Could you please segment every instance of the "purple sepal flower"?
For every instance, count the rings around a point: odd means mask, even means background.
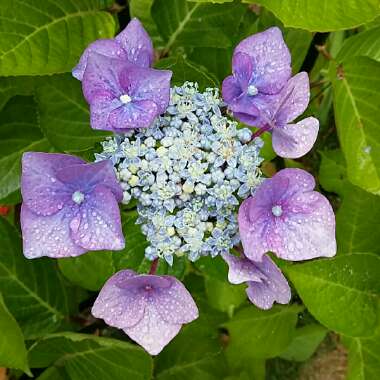
[[[263,32],[251,36],[245,39],[238,44],[234,51],[232,62],[233,75],[228,77],[223,81],[222,90],[223,97],[229,108],[233,113],[236,118],[250,125],[255,125],[260,124],[260,120],[261,110],[266,108],[274,95],[278,93],[285,85],[291,74],[291,59],[289,51],[283,39],[280,29],[276,27],[272,27]]]
[[[80,255],[89,250],[100,250],[105,249],[118,250],[123,249],[125,244],[121,226],[120,214],[118,203],[122,198],[122,190],[116,179],[111,161],[105,161],[89,164],[79,158],[63,154],[57,154],[28,152],[23,154],[22,163],[21,189],[23,200],[21,211],[21,225],[22,229],[24,254],[27,258],[36,258],[44,256],[55,257],[67,257]]]
[[[112,58],[120,59],[124,61],[126,60],[141,67],[149,67],[152,65],[154,58],[154,52],[152,42],[149,36],[138,19],[134,18],[129,23],[124,30],[113,39],[103,39],[97,40],[90,44],[84,51],[77,66],[73,69],[72,74],[77,80],[82,80],[87,64],[88,58],[91,53],[97,53]]]
[[[172,276],[140,275],[131,270],[122,270],[111,277],[103,287],[92,309],[92,314],[97,318],[102,318],[109,325],[123,330],[128,336],[139,344],[152,355],[157,355],[178,333],[183,325],[192,321],[198,317],[198,309],[190,294],[181,282]]]
[[[270,107],[263,112],[267,116],[262,116],[260,123],[264,128],[272,131],[272,143],[274,151],[281,157],[292,158],[298,158],[308,153],[313,146],[317,138],[319,127],[319,121],[313,117],[306,118],[294,124],[293,120],[302,114],[306,109],[308,105],[310,96],[309,80],[307,72],[301,72],[290,79]]]
[[[262,309],[270,309],[274,302],[285,304],[289,303],[291,296],[291,291],[287,281],[280,270],[268,256],[264,255],[261,262],[254,262],[243,256],[239,257],[229,254],[224,254],[223,257],[229,266],[228,279],[231,284],[240,284],[246,282],[248,286],[246,292],[250,301],[258,307]]]
[[[139,67],[126,61],[111,58],[94,53],[89,56],[86,70],[83,78],[82,85],[84,95],[91,108],[91,125],[93,129],[110,130],[119,132],[127,129],[149,127],[157,116],[165,111],[169,103],[171,71]]]
[[[330,257],[336,255],[335,224],[335,217],[331,206],[326,198],[318,192],[313,191],[315,184],[314,178],[304,170],[298,169],[283,169],[271,178],[265,180],[251,197],[247,198],[240,206],[238,215],[239,231],[245,254],[250,260],[261,261],[264,254],[270,250],[283,259],[296,261],[310,259],[322,256]]]

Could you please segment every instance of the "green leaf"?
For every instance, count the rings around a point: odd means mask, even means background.
[[[90,380],[146,380],[151,379],[152,371],[152,360],[150,356],[139,347],[126,342],[114,339],[97,337],[90,335],[72,333],[55,334],[45,337],[37,342],[30,348],[29,355],[30,366],[33,368],[40,368],[51,366],[62,368],[67,377],[71,380],[81,380],[85,379]],[[56,380],[54,377],[45,375],[44,379]],[[57,373],[53,369],[52,373]]]
[[[347,60],[337,67],[333,63],[330,68],[330,78],[333,82],[335,118],[338,130],[339,139],[347,164],[348,179],[354,184],[366,190],[380,195],[380,156],[378,152],[380,148],[380,127],[379,120],[376,110],[380,109],[380,63],[367,57],[355,57]]]
[[[315,324],[310,324],[297,329],[295,333],[295,337],[289,346],[280,356],[281,358],[292,361],[305,361],[309,359],[314,353],[327,334],[327,330],[323,326]]]
[[[31,77],[2,77],[0,80],[0,111],[4,107],[9,100],[16,95],[32,95],[34,88],[34,79]]]
[[[322,0],[318,1],[312,0],[300,0],[296,1],[286,0],[258,0],[259,3],[271,11],[283,22],[286,27],[292,27],[304,29],[311,31],[325,32],[353,28],[375,19],[380,13],[380,6],[378,0]],[[249,3],[256,3],[256,0],[243,0]]]
[[[90,119],[89,108],[83,97],[81,87],[81,82],[75,79],[69,74],[58,75],[45,78],[38,83],[36,91],[37,102],[39,107],[40,121],[41,128],[51,144],[61,151],[68,151],[73,152],[85,150],[93,147],[95,143],[104,140],[110,133],[103,131],[96,131],[90,128]]]
[[[378,380],[380,377],[380,336],[378,334],[370,338],[358,338],[342,337],[342,342],[349,349],[348,362],[348,369],[347,380]]]
[[[152,9],[152,16],[155,21],[165,43],[163,50],[164,54],[168,52],[173,48],[178,46],[193,47],[207,47],[226,48],[232,45],[231,37],[236,31],[236,25],[239,24],[246,8],[239,4],[210,4],[192,3],[185,0],[155,0]]]
[[[2,295],[0,294],[0,328],[1,332],[0,339],[0,366],[4,367],[20,369],[24,371],[29,371],[27,361],[27,353],[22,332],[16,321],[5,305]]]
[[[115,23],[112,15],[100,10],[110,5],[112,1],[98,0],[77,1],[73,0],[61,0],[57,2],[50,0],[43,1],[37,0],[24,1],[20,0],[1,0],[0,5],[0,75],[6,76],[13,75],[43,75],[70,71],[74,67],[83,51],[89,43],[96,39],[113,37],[115,30]]]
[[[31,339],[53,331],[58,328],[69,311],[69,300],[61,278],[58,273],[54,261],[48,259],[28,260],[22,255],[21,239],[16,229],[2,218],[0,218],[0,290],[9,309],[20,325],[26,339]]]
[[[232,314],[235,309],[243,303],[247,299],[245,291],[246,286],[245,284],[239,285],[233,285],[228,282],[226,278],[222,281],[215,279],[216,278],[206,276],[205,280],[205,284],[206,292],[210,305],[218,310]]]
[[[337,62],[341,62],[349,58],[357,56],[366,56],[380,62],[380,41],[379,37],[380,31],[380,26],[357,34],[345,40],[345,41],[336,58]]]
[[[0,199],[7,197],[19,189],[20,181],[21,158],[24,151],[46,151],[51,148],[47,141],[43,136],[38,126],[35,104],[33,98],[29,97],[18,96],[11,99],[0,113]]]
[[[343,156],[341,150],[333,150],[329,151],[324,151],[320,152],[321,158],[321,164],[319,174],[319,180],[323,188],[327,191],[336,193],[342,196],[347,185],[347,177],[346,164]]]
[[[258,309],[253,306],[246,307],[237,312],[234,316],[225,326],[229,332],[230,340],[226,353],[229,358],[229,361],[240,362],[254,358],[269,358],[277,356],[286,349],[293,337],[297,320],[297,315],[303,309],[295,304],[291,306],[275,306],[271,309],[266,311]]]
[[[220,380],[226,373],[225,365],[221,350],[217,328],[226,319],[223,314],[212,309],[202,302],[197,302],[201,314],[197,320],[183,327],[181,331],[177,336],[162,352],[157,358],[156,367],[156,380],[175,380],[179,379],[184,380]]]
[[[366,253],[341,255],[331,259],[325,259],[289,266],[285,269],[305,305],[312,315],[321,323],[330,329],[349,336],[360,337],[371,336],[378,326],[380,305],[380,258],[374,254]]]
[[[186,59],[183,55],[178,55],[176,56],[160,60],[156,65],[156,68],[163,69],[168,69],[173,71],[173,74],[171,82],[172,85],[182,85],[186,81],[197,82],[200,90],[204,90],[207,87],[219,87],[218,80],[203,67]]]

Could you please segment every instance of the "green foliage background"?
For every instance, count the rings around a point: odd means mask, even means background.
[[[299,379],[301,368],[314,359],[313,355],[322,341],[344,346],[348,353],[348,363],[339,379],[358,380],[378,380],[380,376],[380,47],[380,0],[253,0],[239,1],[217,0],[132,0],[115,3],[111,0],[0,0],[0,204],[13,205],[11,215],[0,220],[0,366],[9,368],[11,379],[24,379],[33,374],[38,380],[140,380],[220,380]],[[318,190],[328,196],[336,211],[338,251],[337,257],[295,264],[278,262],[293,286],[292,304],[262,311],[247,302],[243,286],[231,286],[226,279],[227,268],[222,260],[205,258],[192,265],[178,258],[172,267],[160,263],[159,273],[169,273],[183,280],[194,296],[200,309],[200,318],[184,328],[159,356],[153,359],[121,333],[92,318],[89,311],[99,289],[112,274],[125,267],[145,273],[150,265],[144,258],[145,239],[135,224],[135,210],[124,208],[122,213],[127,245],[123,252],[92,252],[77,258],[28,260],[23,257],[18,219],[20,198],[19,186],[21,154],[26,151],[68,152],[91,160],[99,142],[108,134],[89,128],[89,110],[83,98],[80,83],[69,74],[85,47],[96,38],[112,38],[132,17],[139,17],[154,41],[158,58],[156,66],[173,70],[173,84],[180,84],[185,80],[197,81],[201,88],[220,85],[224,77],[230,73],[233,47],[244,37],[274,25],[282,29],[293,58],[293,72],[309,71],[313,95],[307,113],[319,117],[321,128],[315,148],[300,160],[281,160],[266,147],[263,169],[268,175],[284,167],[303,167],[318,179]],[[270,147],[270,136],[266,136],[266,145]]]

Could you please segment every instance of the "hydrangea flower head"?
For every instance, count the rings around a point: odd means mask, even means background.
[[[263,256],[261,262],[255,262],[250,260],[243,255],[239,257],[229,254],[222,254],[229,267],[228,279],[230,283],[235,284],[247,283],[248,285],[246,292],[250,301],[258,307],[262,309],[270,309],[275,301],[282,304],[289,303],[291,296],[291,291],[287,281],[279,269],[271,259],[266,255]]]
[[[187,255],[193,261],[204,255],[214,256],[228,251],[239,242],[236,214],[239,200],[247,197],[261,181],[261,174],[259,166],[262,161],[259,154],[262,146],[262,139],[252,139],[252,133],[247,129],[237,129],[237,123],[222,115],[221,108],[223,104],[216,89],[208,89],[201,94],[195,85],[187,82],[183,86],[172,88],[170,103],[165,113],[157,119],[151,128],[131,131],[123,136],[116,136],[103,143],[103,152],[97,156],[97,160],[109,159],[114,163],[124,194],[123,202],[127,203],[133,198],[138,200],[139,223],[150,244],[146,251],[146,256],[150,259],[162,256],[171,265],[174,255]]]
[[[124,270],[117,273],[108,280],[102,289],[92,309],[92,313],[95,317],[103,319],[108,325],[122,329],[132,339],[142,346],[152,355],[157,355],[178,333],[183,325],[192,321],[198,317],[198,309],[190,294],[181,282],[172,276],[140,275],[131,270]]]
[[[117,181],[111,162],[107,161],[89,164],[78,158],[69,155],[29,152],[23,154],[22,163],[21,189],[23,200],[21,212],[21,224],[23,236],[24,254],[27,258],[35,258],[43,256],[56,257],[78,256],[89,250],[99,250],[104,249],[119,250],[124,248],[124,239],[121,228],[120,214],[118,203],[122,198],[122,191]]]
[[[84,96],[90,105],[91,119],[91,125],[93,129],[120,131],[136,128],[145,128],[150,126],[156,117],[165,111],[169,103],[171,71],[139,67],[126,61],[107,57],[93,52],[88,58],[87,67],[83,77],[82,85]]]
[[[306,109],[308,105],[310,96],[309,79],[306,72],[301,72],[290,79],[272,103],[262,111],[264,115],[260,118],[263,129],[272,131],[272,143],[274,151],[281,157],[292,158],[298,158],[308,153],[314,144],[317,138],[319,127],[319,121],[313,117],[306,118],[294,124],[293,120],[302,114]]]
[[[319,193],[314,191],[315,183],[314,178],[304,170],[298,169],[283,169],[271,178],[265,180],[256,191],[254,195],[248,198],[240,205],[238,218],[239,224],[239,231],[245,254],[250,260],[261,261],[266,252],[271,251],[283,259],[296,261],[309,259],[322,256],[330,257],[336,255],[335,226],[335,220],[333,210],[327,199]]]
[[[260,119],[261,110],[266,104],[272,95],[278,94],[290,77],[291,73],[291,59],[289,51],[283,39],[280,29],[276,27],[272,27],[263,32],[251,36],[245,39],[238,44],[234,51],[232,62],[233,75],[226,78],[223,82],[222,89],[223,97],[229,108],[233,113],[236,118],[250,125],[255,125]]]
[[[90,44],[83,53],[78,64],[72,71],[73,76],[79,80],[82,80],[86,69],[89,56],[93,53],[97,53],[112,58],[116,58],[124,61],[128,61],[140,67],[149,67],[153,64],[154,54],[153,46],[149,36],[138,19],[134,18],[129,23],[126,28],[113,39],[100,39]]]

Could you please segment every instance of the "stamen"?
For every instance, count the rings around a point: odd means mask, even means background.
[[[277,217],[280,217],[282,215],[283,211],[281,206],[280,205],[276,205],[272,207],[272,214]]]
[[[84,201],[85,196],[84,195],[81,191],[75,191],[72,195],[72,200],[79,205],[80,204]]]
[[[258,89],[253,85],[249,85],[247,89],[247,94],[250,96],[254,96],[258,94]]]
[[[127,94],[124,94],[120,96],[119,99],[122,103],[126,104],[132,101],[131,97]]]

